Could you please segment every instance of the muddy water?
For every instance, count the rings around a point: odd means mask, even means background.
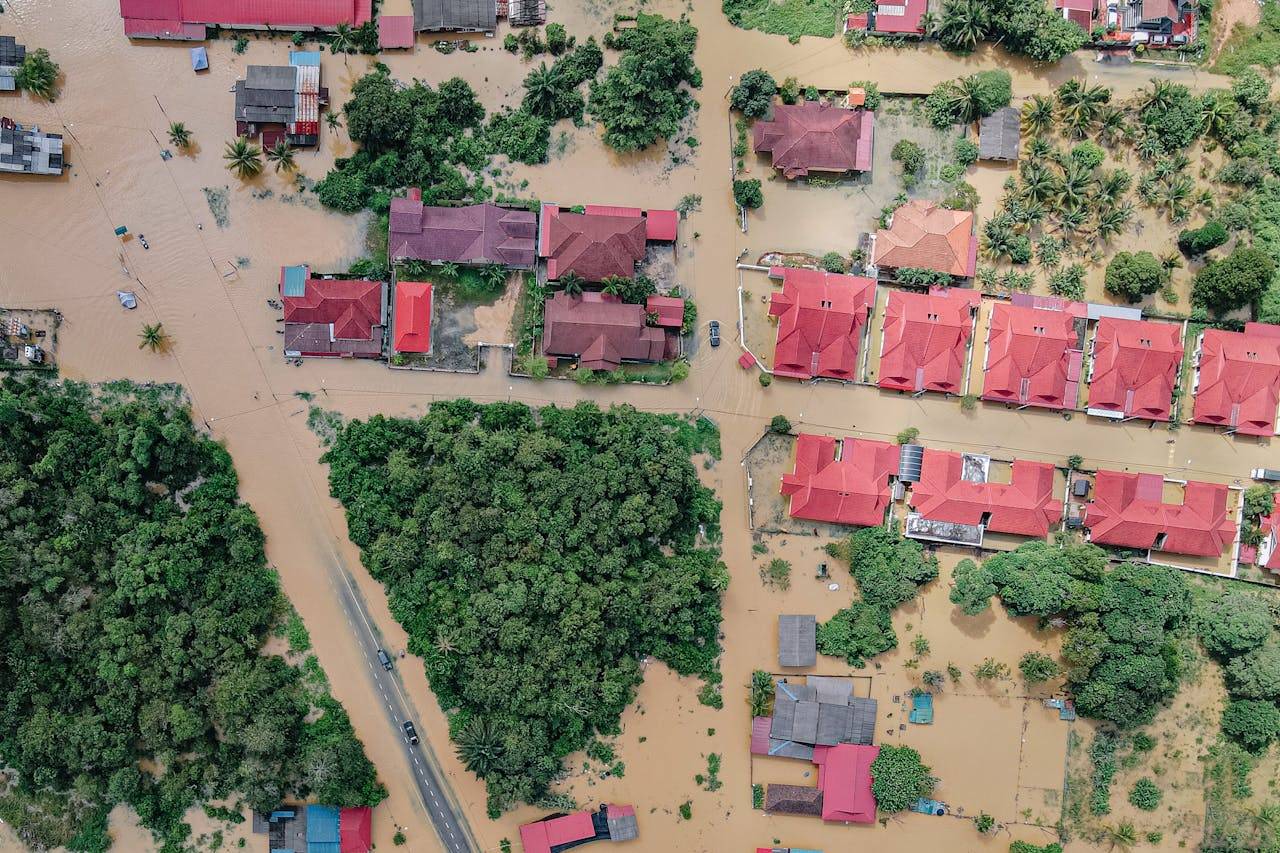
[[[6,97],[4,113],[67,133],[72,174],[59,182],[0,177],[0,304],[59,307],[64,313],[62,362],[69,377],[183,382],[191,392],[195,416],[230,448],[247,498],[263,520],[269,556],[312,634],[318,655],[392,795],[375,817],[375,841],[388,849],[395,825],[404,826],[413,852],[438,849],[399,749],[398,734],[370,697],[358,648],[329,587],[329,566],[344,566],[355,576],[386,647],[404,647],[404,637],[348,540],[340,508],[330,498],[298,390],[349,416],[416,413],[432,400],[451,396],[570,403],[585,393],[573,383],[520,384],[503,374],[496,358],[481,376],[433,375],[353,363],[283,364],[275,313],[266,308],[281,263],[305,262],[330,270],[361,253],[362,220],[326,213],[295,197],[288,180],[271,172],[245,185],[222,170],[219,154],[232,133],[230,87],[247,64],[284,62],[286,42],[253,41],[243,57],[214,42],[208,75],[192,75],[185,46],[125,42],[112,0],[83,0],[73,16],[39,0],[11,0],[0,23],[22,43],[48,47],[67,73],[64,95],[54,106]],[[883,437],[915,423],[931,443],[1056,461],[1075,450],[1090,463],[1137,467],[1228,480],[1265,461],[1267,447],[1199,431],[1162,432],[992,409],[964,414],[955,401],[904,398],[863,389],[778,383],[766,390],[733,362],[737,354],[729,332],[721,349],[699,347],[688,382],[671,388],[591,388],[596,399],[664,410],[701,409],[722,424],[725,459],[705,474],[724,499],[725,558],[736,579],[725,596],[725,710],[716,713],[694,703],[695,688],[655,665],[625,721],[620,753],[627,776],[591,787],[583,777],[568,782],[584,803],[610,798],[636,802],[643,835],[635,850],[740,850],[771,842],[833,850],[870,840],[877,850],[1005,848],[1008,839],[981,840],[967,822],[904,817],[888,831],[829,827],[805,818],[768,818],[750,809],[744,690],[750,671],[773,661],[772,631],[777,612],[802,608],[827,616],[847,598],[802,577],[786,595],[765,591],[758,580],[745,523],[741,454],[775,413],[809,429]],[[886,90],[927,92],[936,82],[983,67],[1009,67],[1019,93],[1043,92],[1070,76],[1088,76],[1125,93],[1145,83],[1148,68],[1102,68],[1083,55],[1044,73],[991,50],[958,60],[935,50],[849,52],[836,41],[786,39],[729,28],[713,2],[691,12],[702,34],[697,59],[706,79],[695,134],[702,141],[692,165],[675,166],[661,150],[621,157],[603,149],[591,128],[569,132],[552,164],[514,173],[538,197],[560,201],[671,205],[688,192],[703,195],[703,205],[682,228],[681,275],[694,290],[703,320],[720,319],[730,332],[736,311],[733,259],[746,248],[791,248],[762,224],[744,237],[736,229],[728,188],[730,132],[722,99],[736,76],[756,65],[825,88],[873,78]],[[1010,790],[1016,750],[1004,729],[1022,720],[1028,736],[1017,761],[1044,787],[1057,760],[1057,734],[1014,696],[944,696],[937,730],[890,735],[925,749],[957,802],[1011,821],[1037,791]],[[943,582],[894,620],[905,642],[918,629],[965,668],[990,654],[1011,663],[1025,650],[1054,642],[1000,616],[987,627],[952,625]],[[526,66],[483,39],[484,50],[445,56],[421,45],[416,54],[386,57],[395,75],[432,80],[463,73],[490,108],[516,101]],[[494,824],[485,818],[483,789],[454,759],[420,665],[410,660],[401,670],[407,692],[484,849],[493,850],[534,812],[525,808]],[[972,778],[971,755],[930,740],[944,724],[998,740],[1000,758],[989,781]],[[551,13],[579,37],[604,31],[606,9],[566,1]],[[320,151],[299,154],[300,168],[313,179],[352,149],[345,135],[324,130]],[[324,75],[337,104],[370,60],[324,56]],[[911,679],[897,654],[886,657],[872,684],[886,707]],[[169,120],[182,120],[195,132],[197,150],[167,162],[158,156]],[[158,356],[137,350],[137,329],[158,319],[174,337],[173,352]],[[699,792],[693,780],[711,750],[723,755],[723,789]],[[226,227],[217,224],[202,189],[226,188]],[[808,567],[815,541],[797,538],[778,549]],[[119,825],[120,849],[146,850],[146,842],[126,820]],[[133,314],[120,310],[113,292],[130,285],[142,302]],[[120,223],[148,236],[150,251],[110,233]],[[1207,74],[1169,72],[1197,87],[1222,84]],[[687,798],[693,803],[693,821],[679,823],[674,810]],[[813,215],[847,216],[824,199]],[[1044,838],[1038,829],[1014,827],[1019,837]]]

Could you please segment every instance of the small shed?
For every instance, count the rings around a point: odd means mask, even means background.
[[[207,51],[204,46],[190,48],[190,59],[193,72],[197,72],[207,70],[209,66]]]
[[[982,119],[979,128],[979,159],[984,160],[1007,161],[1014,162],[1019,159],[1020,143],[1020,111],[1013,107],[1005,107]]]
[[[823,794],[816,788],[783,784],[768,784],[766,791],[764,809],[766,813],[817,816],[822,815]]]
[[[804,615],[785,615],[779,615],[778,631],[779,665],[783,667],[804,667],[813,666],[816,662],[816,617],[810,614]]]

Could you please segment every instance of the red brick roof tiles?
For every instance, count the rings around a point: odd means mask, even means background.
[[[849,171],[869,171],[871,167],[875,117],[873,112],[842,108],[826,102],[804,100],[796,105],[776,104],[772,120],[758,120],[753,127],[753,148],[758,153],[771,153],[773,166],[789,179],[805,176],[811,171],[830,173],[843,173]]]
[[[594,838],[596,834],[591,812],[583,811],[523,825],[519,828],[521,843],[524,853],[549,853],[553,847]]]
[[[1052,310],[1000,303],[993,306],[986,355],[983,399],[1052,409],[1073,408],[1075,404],[1075,384],[1070,374],[1072,370],[1072,350],[1076,348],[1078,337],[1075,327],[1076,316],[1072,311]]]
[[[814,749],[813,761],[819,767],[817,788],[822,792],[822,820],[830,822],[846,822],[873,824],[876,820],[877,803],[872,791],[871,765],[878,756],[879,746],[842,743],[834,746],[819,746]]]
[[[418,198],[396,198],[391,201],[389,233],[389,251],[392,258],[473,264],[496,263],[519,269],[532,269],[535,258],[536,218],[531,211],[506,208],[491,204],[482,204],[458,207],[425,207]]]
[[[1022,460],[1013,461],[1010,483],[974,482],[963,479],[963,461],[960,453],[925,449],[921,477],[911,490],[911,505],[927,520],[973,525],[984,523],[988,531],[1043,538],[1060,521],[1062,512],[1061,497],[1054,494],[1054,468],[1051,464]]]
[[[963,387],[965,362],[968,344],[973,332],[974,310],[981,302],[977,292],[952,288],[939,288],[927,294],[898,290],[891,290],[886,307],[878,383],[880,387],[916,393],[923,390],[959,394]]]
[[[890,497],[889,477],[898,471],[899,447],[885,442],[848,438],[842,441],[827,436],[801,434],[797,440],[794,472],[783,475],[781,493],[790,496],[789,513],[792,518],[862,526],[878,526],[883,524]],[[836,458],[837,448],[842,445],[840,459]]]
[[[1203,332],[1199,368],[1199,382],[1193,406],[1193,419],[1195,423],[1234,428],[1240,434],[1265,436],[1274,435],[1278,402],[1280,398],[1280,326],[1249,322],[1243,333],[1209,329]]]
[[[1098,409],[1155,421],[1168,421],[1171,415],[1172,395],[1183,353],[1180,326],[1174,324],[1104,317],[1097,323],[1092,360],[1093,377],[1090,383],[1088,405],[1090,410]]]
[[[944,209],[929,201],[911,200],[894,211],[890,228],[877,230],[872,263],[878,266],[896,269],[914,268],[935,270],[959,277],[973,276],[976,262],[976,243],[973,232],[975,220],[973,212]]]
[[[577,357],[581,368],[596,370],[614,370],[624,361],[656,362],[663,360],[667,350],[667,335],[662,328],[647,327],[644,306],[622,302],[606,294],[588,291],[575,298],[558,290],[545,304],[544,317],[543,353],[550,356]]]
[[[397,352],[429,353],[431,349],[431,328],[433,289],[431,283],[421,282],[398,281],[396,285],[394,305],[393,346]]]
[[[647,313],[658,316],[657,324],[662,327],[679,330],[683,325],[684,311],[685,302],[683,298],[659,295],[654,294],[647,298],[645,308]]]
[[[1182,504],[1164,503],[1162,498],[1164,482],[1161,475],[1110,471],[1097,472],[1093,496],[1086,510],[1085,522],[1093,542],[1127,548],[1150,549],[1200,556],[1220,556],[1234,540],[1236,526],[1227,515],[1228,488],[1224,485],[1194,481],[1186,482]]]
[[[120,12],[123,19],[177,21],[192,24],[289,27],[293,26],[336,27],[339,23],[357,27],[372,19],[371,0],[120,0]]]
[[[364,280],[318,279],[307,276],[302,296],[282,296],[285,327],[285,349],[308,355],[332,355],[353,354],[365,356],[380,356],[385,322],[382,283]],[[282,295],[284,273],[282,268],[281,279]]]
[[[556,205],[543,204],[538,251],[540,256],[547,259],[548,279],[555,280],[571,270],[588,282],[599,282],[610,276],[634,277],[636,264],[644,258],[647,233],[645,217],[562,212]]]
[[[819,377],[847,380],[856,378],[860,342],[875,293],[875,280],[863,277],[833,274],[818,270],[773,267],[769,275],[783,278],[783,290],[772,292],[769,313],[779,318],[773,368],[775,375],[804,379]]]
[[[1275,494],[1273,498],[1273,508],[1271,512],[1259,519],[1259,531],[1270,552],[1268,558],[1262,565],[1274,573],[1280,574],[1280,494]]]

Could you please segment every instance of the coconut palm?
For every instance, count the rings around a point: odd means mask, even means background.
[[[1088,199],[1092,188],[1095,182],[1089,171],[1073,162],[1064,172],[1057,197],[1058,205],[1068,209],[1075,209],[1084,205]]]
[[[224,152],[223,159],[227,161],[227,168],[243,180],[254,177],[261,173],[263,166],[261,149],[242,136],[237,138],[234,142],[228,142]]]
[[[482,778],[496,769],[505,749],[501,735],[486,718],[472,718],[459,732],[457,738],[457,755],[467,769]]]
[[[1140,160],[1149,161],[1159,156],[1163,151],[1163,146],[1158,138],[1153,134],[1148,132],[1144,134],[1138,142],[1135,148],[1135,152]]]
[[[481,268],[480,273],[481,278],[490,289],[497,290],[504,286],[507,280],[508,274],[507,268],[504,265],[496,263],[490,263]]]
[[[1022,174],[1022,188],[1024,197],[1031,201],[1044,202],[1054,197],[1060,190],[1059,182],[1049,169],[1040,163],[1032,161],[1024,166]]]
[[[325,113],[325,120],[328,127],[332,130],[336,130],[342,127],[340,115],[336,112],[331,111]]]
[[[918,25],[921,32],[926,36],[934,36],[939,25],[939,19],[937,15],[930,11],[926,11],[921,17]]]
[[[1130,132],[1123,108],[1112,105],[1103,105],[1097,113],[1097,130],[1099,138],[1106,144],[1110,145],[1127,137]]]
[[[948,92],[948,105],[952,113],[960,124],[969,124],[982,116],[983,95],[981,83],[976,75],[970,75],[959,80],[951,86]]]
[[[1058,229],[1061,234],[1073,234],[1078,233],[1088,220],[1088,211],[1082,207],[1065,208],[1058,211]]]
[[[619,276],[609,276],[602,281],[602,289],[603,292],[612,296],[621,296],[623,290],[629,282],[625,277]]]
[[[1202,134],[1209,134],[1220,135],[1224,129],[1229,125],[1238,108],[1235,100],[1225,93],[1208,92],[1201,101],[1200,127]]]
[[[1141,110],[1159,109],[1164,110],[1171,106],[1174,99],[1174,85],[1166,80],[1153,78],[1149,87],[1140,90],[1138,96],[1138,104]]]
[[[572,269],[560,276],[559,281],[564,292],[569,296],[579,296],[583,291],[585,280]]]
[[[168,138],[171,144],[180,149],[187,149],[191,145],[192,139],[192,132],[181,122],[171,122],[168,129]]]
[[[524,81],[525,94],[523,104],[526,110],[532,114],[550,119],[558,117],[558,107],[564,87],[561,81],[561,74],[557,67],[549,68],[544,61],[540,67],[529,72]]]
[[[1054,103],[1051,97],[1036,94],[1023,103],[1021,112],[1023,133],[1036,137],[1052,129],[1055,117]]]
[[[1120,233],[1129,222],[1132,216],[1133,210],[1132,205],[1124,204],[1102,210],[1098,215],[1094,232],[1098,239],[1105,241]]]
[[[438,277],[451,281],[456,280],[460,273],[460,269],[457,263],[451,262],[445,262],[438,268]]]
[[[1183,259],[1180,252],[1172,251],[1164,254],[1160,256],[1160,263],[1167,279],[1175,269],[1181,269],[1184,265]]]
[[[987,0],[950,0],[944,8],[941,20],[936,31],[938,39],[950,50],[972,51],[979,42],[986,38],[990,30],[990,13]]]
[[[355,52],[355,40],[353,31],[349,24],[339,23],[329,38],[330,48],[333,53],[349,54]]]
[[[1194,183],[1191,178],[1185,175],[1181,175],[1168,182],[1159,200],[1160,206],[1164,208],[1171,219],[1176,222],[1185,219],[1189,212],[1190,203],[1194,189]]]
[[[152,352],[158,352],[167,349],[170,343],[169,335],[163,330],[163,323],[144,324],[139,334],[140,340],[139,349],[147,348]]]
[[[1128,191],[1132,184],[1132,176],[1122,168],[1104,172],[1100,175],[1098,182],[1097,195],[1101,202],[1111,204],[1118,202]]]
[[[1054,150],[1053,145],[1049,140],[1039,135],[1029,143],[1027,150],[1027,155],[1029,159],[1040,160],[1048,158],[1052,151]]]
[[[284,171],[293,171],[296,167],[295,159],[293,150],[285,139],[280,139],[273,147],[266,152],[267,159],[273,163],[276,172]]]
[[[1104,827],[1107,839],[1110,843],[1110,850],[1118,847],[1122,850],[1131,850],[1137,843],[1137,832],[1132,823],[1123,822],[1117,825],[1109,825]]]

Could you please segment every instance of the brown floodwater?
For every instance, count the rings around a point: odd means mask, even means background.
[[[828,827],[813,819],[764,816],[751,808],[748,753],[745,687],[752,669],[771,666],[776,614],[801,609],[827,617],[849,599],[848,577],[835,594],[809,578],[817,541],[803,536],[767,544],[798,565],[792,590],[777,594],[762,587],[746,524],[742,454],[776,413],[809,430],[883,438],[913,423],[930,444],[1055,461],[1077,451],[1088,463],[1231,481],[1267,461],[1268,445],[1186,428],[1175,433],[988,407],[966,414],[954,399],[911,399],[867,389],[779,382],[766,390],[735,364],[736,256],[798,248],[796,222],[765,214],[743,235],[737,228],[729,190],[730,128],[723,99],[736,76],[756,66],[827,89],[870,78],[887,91],[924,92],[941,80],[990,66],[1009,69],[1018,95],[1045,92],[1072,75],[1106,83],[1125,95],[1159,72],[1201,88],[1225,82],[1201,71],[1099,66],[1088,53],[1044,69],[986,48],[960,59],[934,49],[848,51],[838,40],[784,38],[731,28],[714,2],[692,9],[705,81],[694,132],[701,145],[679,166],[660,150],[622,157],[605,150],[591,127],[557,134],[555,159],[545,166],[512,170],[531,195],[561,202],[670,206],[688,192],[702,195],[702,207],[682,227],[679,276],[696,297],[702,318],[725,324],[725,346],[697,348],[689,381],[673,387],[581,387],[569,382],[528,383],[508,377],[495,357],[480,376],[388,370],[376,364],[314,361],[295,369],[282,361],[276,312],[268,308],[281,264],[305,262],[320,270],[337,269],[362,253],[364,219],[327,213],[273,172],[243,184],[221,168],[221,147],[233,135],[231,87],[247,64],[285,62],[287,41],[253,40],[242,57],[225,41],[210,44],[211,71],[191,74],[186,45],[126,42],[113,0],[81,0],[73,14],[42,0],[9,0],[0,25],[22,43],[48,48],[67,74],[62,97],[52,106],[9,95],[0,112],[66,134],[69,174],[60,180],[0,177],[0,304],[62,310],[60,361],[71,379],[182,382],[191,393],[194,416],[230,449],[245,496],[261,518],[270,559],[311,632],[317,653],[392,797],[375,814],[374,840],[385,850],[398,824],[415,852],[439,849],[400,750],[398,733],[370,699],[361,657],[329,585],[330,567],[343,566],[353,573],[388,648],[406,645],[379,587],[364,574],[327,483],[299,390],[349,417],[418,413],[433,400],[458,396],[569,404],[584,397],[656,410],[700,410],[722,425],[724,460],[703,474],[724,500],[724,557],[735,579],[725,596],[725,709],[717,712],[696,704],[697,685],[653,664],[618,740],[627,775],[593,784],[579,773],[566,782],[584,805],[607,799],[634,801],[641,821],[637,850],[739,851],[774,842],[836,851],[869,842],[876,849],[1006,849],[1009,837],[982,838],[963,820],[899,817],[886,829]],[[1025,808],[1041,819],[1045,794],[1061,776],[1065,733],[1035,702],[967,682],[966,689],[942,697],[935,728],[883,735],[918,746],[944,779],[943,794],[971,814],[984,808],[1028,840],[1048,837],[1020,816]],[[968,668],[989,655],[1012,664],[1028,648],[1054,648],[1058,642],[1000,614],[960,623],[946,600],[947,555],[942,579],[894,618],[904,644],[918,631],[931,638],[935,658]],[[525,807],[492,823],[484,815],[484,788],[453,758],[444,721],[417,661],[399,669],[418,716],[483,849],[494,850],[536,811]],[[500,39],[481,39],[481,52],[443,55],[420,43],[416,53],[383,58],[400,78],[467,76],[489,108],[516,102],[527,66],[499,49]],[[579,38],[603,32],[613,11],[590,0],[565,0],[550,13]],[[857,195],[809,192],[795,214],[831,222],[850,215],[866,218]],[[886,712],[915,676],[898,652],[883,657],[871,687]],[[320,150],[298,154],[300,170],[313,179],[353,149],[344,134],[323,130]],[[324,55],[325,82],[339,105],[370,59]],[[198,144],[192,154],[161,160],[165,128],[170,120],[186,122]],[[139,326],[157,320],[174,337],[171,353],[157,355],[137,349]],[[712,751],[723,756],[720,791],[699,790],[694,781]],[[479,315],[476,341],[501,328],[509,303],[501,302]],[[115,823],[121,850],[151,849],[131,820]],[[138,291],[139,310],[123,312],[113,293],[123,287]],[[111,234],[117,224],[147,236],[151,250]],[[680,822],[676,809],[688,798],[693,820]],[[673,14],[686,8],[666,1],[649,9]],[[823,660],[823,673],[847,672],[837,661]],[[205,188],[226,212],[219,225]]]

